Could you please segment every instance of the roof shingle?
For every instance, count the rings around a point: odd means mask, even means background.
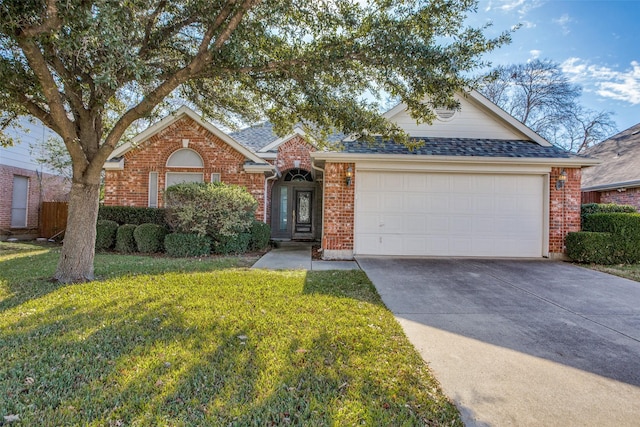
[[[575,158],[573,154],[554,146],[542,146],[535,142],[523,140],[464,139],[460,138],[412,138],[413,142],[422,143],[422,145],[412,150],[401,144],[380,138],[376,138],[375,144],[361,141],[343,141],[344,152],[349,153],[393,154],[443,156],[505,157],[522,158]]]

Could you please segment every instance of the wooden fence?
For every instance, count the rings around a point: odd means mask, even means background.
[[[582,204],[595,203],[600,203],[600,194],[602,193],[595,191],[592,191],[588,192],[582,192],[581,195],[581,202]]]
[[[65,202],[43,202],[41,207],[40,218],[40,236],[47,238],[51,238],[55,236],[62,237],[64,233],[63,232],[66,228],[67,215],[68,211],[68,204]]]

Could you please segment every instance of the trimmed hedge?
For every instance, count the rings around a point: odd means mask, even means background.
[[[136,227],[134,231],[134,237],[138,251],[145,253],[149,253],[162,252],[164,249],[164,240],[167,233],[166,228],[160,225],[151,223],[145,223],[147,224],[142,224]]]
[[[250,230],[251,238],[249,245],[249,250],[254,251],[259,251],[264,249],[268,246],[270,239],[271,233],[271,229],[269,225],[259,221],[254,221],[252,225]]]
[[[566,242],[567,254],[574,261],[583,263],[610,264],[615,264],[614,249],[613,239],[611,233],[593,232],[584,232],[571,232],[567,234],[565,242]]]
[[[98,220],[96,226],[96,233],[95,250],[106,250],[112,248],[115,242],[116,234],[118,227],[117,222],[109,220]]]
[[[628,205],[620,205],[612,203],[604,204],[594,203],[590,203],[581,205],[581,220],[584,225],[586,217],[593,214],[602,213],[634,213],[638,211],[634,206]]]
[[[583,227],[583,231],[610,233],[614,249],[613,256],[614,263],[628,263],[630,264],[640,262],[640,213],[598,213],[587,215]]]
[[[124,224],[119,226],[117,230],[115,247],[116,251],[123,253],[131,253],[136,252],[137,248],[136,242],[134,236],[134,232],[138,225],[132,224]]]
[[[101,205],[99,208],[98,219],[109,220],[115,221],[119,224],[132,224],[139,225],[147,223],[151,223],[160,225],[166,228],[167,224],[165,218],[166,213],[165,209],[159,208],[136,207],[126,206],[107,206]]]
[[[196,234],[174,233],[167,234],[164,240],[165,251],[167,255],[174,257],[196,257],[209,255],[211,251],[211,240],[206,236],[200,236]]]
[[[250,233],[238,233],[240,234],[229,236],[223,235],[219,235],[214,238],[213,248],[213,252],[226,255],[229,254],[238,254],[247,252],[252,236]]]

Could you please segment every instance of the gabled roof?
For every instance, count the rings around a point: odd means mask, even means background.
[[[456,94],[457,100],[468,102],[470,107],[474,108],[482,112],[485,117],[491,117],[494,121],[514,135],[520,135],[522,139],[528,139],[542,146],[551,147],[551,143],[492,102],[476,90]],[[407,104],[401,103],[382,115],[387,119],[392,120],[407,109]]]
[[[260,124],[255,125],[230,133],[230,136],[234,138],[237,141],[257,152],[267,145],[279,138],[273,131],[273,124],[269,122],[265,122]]]
[[[234,149],[246,157],[247,160],[256,164],[267,164],[254,151],[239,142],[229,135],[222,131],[212,124],[202,119],[202,117],[191,109],[183,105],[180,109],[161,120],[134,137],[131,142],[127,142],[113,151],[108,160],[117,159],[121,157],[129,151],[152,136],[160,132],[186,116],[190,118],[205,129],[229,145]]]
[[[600,164],[584,170],[582,176],[582,191],[589,191],[606,190],[630,187],[640,187],[640,123],[639,123],[586,150],[585,155],[602,160]]]

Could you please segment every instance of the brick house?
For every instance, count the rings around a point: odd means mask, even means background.
[[[65,201],[68,197],[70,182],[63,177],[59,176],[55,172],[36,162],[31,152],[30,146],[37,146],[42,140],[51,136],[52,132],[39,122],[31,123],[26,121],[21,125],[29,131],[13,132],[12,136],[16,143],[9,147],[0,147],[0,238],[33,238],[39,235],[40,210],[42,202],[57,201]]]
[[[438,118],[431,124],[416,124],[401,104],[386,113],[386,117],[407,131],[417,147],[412,150],[393,142],[380,139],[372,145],[353,138],[342,138],[339,149],[315,149],[300,128],[283,137],[275,136],[269,123],[226,134],[186,107],[160,121],[114,152],[105,166],[105,205],[162,206],[162,190],[172,183],[184,181],[221,181],[245,186],[258,201],[257,218],[271,225],[273,239],[320,239],[325,259],[350,259],[355,255],[546,257],[563,254],[566,233],[580,229],[580,192],[581,168],[598,162],[569,154],[555,147],[476,92],[458,95],[460,111],[438,111]]]
[[[586,150],[585,155],[601,160],[601,163],[584,171],[581,182],[583,203],[612,203],[630,205],[640,209],[640,123],[633,126]]]

